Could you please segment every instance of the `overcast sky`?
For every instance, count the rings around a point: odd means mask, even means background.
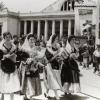
[[[8,7],[9,10],[17,12],[18,11],[23,12],[27,12],[31,11],[34,12],[38,12],[49,5],[58,0],[0,0],[0,1],[4,3],[5,7]],[[93,0],[95,1],[97,0]]]
[[[37,12],[41,10],[54,2],[58,0],[0,0],[0,1],[4,3],[5,7],[8,7],[9,9],[9,10],[18,12],[17,11],[23,12],[27,12],[32,11],[33,12]]]

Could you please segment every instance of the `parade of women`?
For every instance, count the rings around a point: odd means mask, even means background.
[[[88,56],[86,52],[89,50],[86,44],[83,45],[83,47],[77,45],[76,37],[74,35],[72,36],[66,37],[66,41],[60,40],[58,35],[56,34],[52,34],[47,42],[40,40],[36,39],[34,35],[30,33],[24,37],[23,36],[20,40],[17,36],[11,36],[13,35],[9,32],[4,32],[2,36],[2,39],[0,43],[0,86],[1,100],[5,100],[5,98],[4,98],[6,94],[9,95],[9,100],[14,100],[14,96],[15,94],[22,95],[24,100],[34,100],[35,95],[36,96],[43,95],[45,99],[50,100],[48,99],[52,98],[49,94],[50,90],[52,90],[54,94],[54,99],[56,100],[60,100],[61,94],[60,96],[58,91],[62,92],[63,95],[65,95],[71,100],[74,93],[80,93],[81,89],[80,80],[81,75],[79,67],[81,65],[85,68],[87,69],[90,62],[93,63],[94,67],[94,73],[98,72],[98,74],[100,74],[99,63],[99,51],[100,45],[97,45],[97,48],[92,54],[93,59],[90,61],[88,60],[89,54]],[[43,88],[41,84],[40,74],[44,75],[43,76],[43,82],[45,89],[43,92]],[[85,50],[84,48],[85,45]]]

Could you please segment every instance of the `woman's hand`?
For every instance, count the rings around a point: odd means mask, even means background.
[[[10,54],[7,54],[3,56],[4,59],[7,58],[11,57],[10,56]]]
[[[77,59],[77,55],[75,53],[71,53],[73,54],[70,54],[70,58]]]

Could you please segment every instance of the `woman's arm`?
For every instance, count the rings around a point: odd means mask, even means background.
[[[48,46],[47,45],[47,50],[52,54],[54,55],[56,52],[52,50],[52,47]]]

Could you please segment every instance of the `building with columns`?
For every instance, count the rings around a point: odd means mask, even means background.
[[[96,2],[95,2],[91,0],[84,0],[84,2],[74,2],[74,0],[57,0],[57,1],[47,7],[39,12],[35,13],[31,12],[27,13],[20,13],[12,12],[6,9],[2,11],[0,11],[0,35],[4,34],[3,33],[3,32],[8,31],[12,33],[14,36],[14,34],[18,34],[20,36],[23,34],[27,34],[32,33],[39,39],[44,38],[42,39],[48,40],[50,36],[50,35],[55,33],[59,35],[60,38],[64,37],[62,36],[77,35],[81,35],[82,22],[84,22],[84,20],[91,20],[93,24],[96,24],[95,18],[96,14],[97,7]]]

